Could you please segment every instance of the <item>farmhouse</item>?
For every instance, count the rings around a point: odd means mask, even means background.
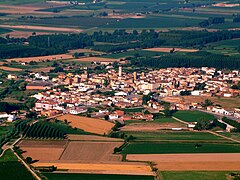
[[[75,107],[71,109],[70,109],[69,113],[72,114],[76,115],[79,114],[87,112],[87,108],[83,107]]]
[[[5,119],[7,119],[8,122],[14,122],[12,121],[16,120],[16,116],[14,115],[9,114],[5,113],[1,114],[0,115],[0,120]]]

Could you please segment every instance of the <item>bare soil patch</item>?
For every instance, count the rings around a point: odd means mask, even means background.
[[[127,159],[129,160],[138,161],[151,161],[156,163],[159,170],[166,171],[180,171],[195,170],[216,171],[217,171],[240,170],[240,153],[210,153],[212,154],[206,153],[208,154],[166,154],[168,155],[162,154],[145,154],[131,155],[127,155]]]
[[[64,150],[66,143],[66,141],[39,141],[23,140],[17,145],[23,150],[23,154],[22,154],[24,158],[29,157],[30,157],[34,160],[41,162],[55,161],[59,160],[60,157]]]
[[[19,68],[5,67],[7,66],[0,66],[0,69],[7,71],[17,71],[18,72],[23,70]]]
[[[112,154],[115,147],[119,147],[123,143],[121,142],[83,142],[71,141],[68,145],[63,154],[60,160],[65,160],[73,162],[84,162],[88,163],[97,162],[118,161],[121,161],[121,155]]]
[[[58,120],[64,121],[66,119],[70,124],[70,126],[78,128],[88,132],[99,134],[108,134],[111,130],[111,129],[114,125],[113,123],[106,121],[94,118],[90,118],[86,117],[73,115],[68,114],[58,117]]]
[[[147,49],[143,49],[148,51],[163,52],[169,52],[174,48],[149,48]],[[187,49],[179,48],[175,48],[174,47],[176,53],[176,51],[179,52],[196,52],[200,50],[195,49]]]
[[[10,61],[25,62],[29,62],[33,61],[37,62],[41,62],[49,60],[52,61],[52,60],[56,60],[71,59],[72,57],[72,55],[66,54],[58,54],[60,55],[56,55],[42,56],[35,57],[21,58],[17,58],[7,59],[7,61],[12,62]]]

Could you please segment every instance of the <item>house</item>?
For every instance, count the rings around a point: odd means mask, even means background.
[[[71,109],[70,109],[69,113],[71,114],[75,114],[75,115],[87,112],[87,108],[83,107],[76,107]]]
[[[9,74],[7,77],[7,79],[12,80],[17,78],[17,76],[13,74]]]
[[[4,114],[0,114],[0,119],[7,119],[7,122],[12,122],[16,120],[16,115],[6,114],[8,113],[2,113]]]
[[[212,108],[212,112],[213,112],[225,115],[232,115],[232,113],[228,111],[221,107],[214,107]]]

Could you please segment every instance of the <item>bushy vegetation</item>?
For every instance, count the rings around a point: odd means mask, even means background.
[[[239,124],[236,120],[232,120],[225,117],[223,117],[222,120],[223,121],[228,124],[236,128],[235,129],[234,131],[236,132],[240,132],[240,122]]]

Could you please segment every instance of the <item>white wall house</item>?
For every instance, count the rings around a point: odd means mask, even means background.
[[[3,119],[7,119],[8,122],[12,122],[16,120],[16,115],[13,115],[5,113],[6,114],[0,114],[0,119],[2,120]]]

